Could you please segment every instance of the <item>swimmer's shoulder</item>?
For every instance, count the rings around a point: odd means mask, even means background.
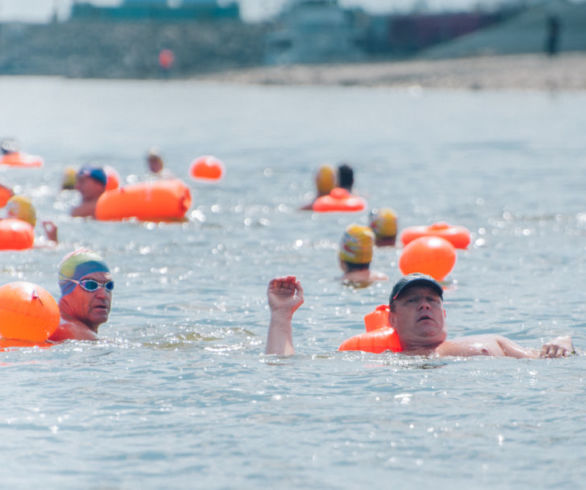
[[[505,355],[501,346],[501,342],[506,339],[498,335],[473,335],[475,336],[463,337],[444,341],[441,345],[437,347],[435,352],[440,356],[462,356],[466,357],[473,356],[490,356],[501,357]]]
[[[62,321],[54,333],[50,336],[49,341],[58,342],[66,340],[98,340],[97,334],[84,325],[77,322],[72,322]]]

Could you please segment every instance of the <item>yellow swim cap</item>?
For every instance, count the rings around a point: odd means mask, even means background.
[[[62,185],[62,189],[75,189],[77,170],[72,167],[67,167],[64,172],[63,176]]]
[[[24,196],[17,195],[12,197],[8,200],[6,205],[7,215],[10,218],[15,218],[29,223],[34,227],[36,224],[36,214],[35,209],[30,199]]]
[[[335,186],[335,171],[333,167],[329,165],[325,164],[325,165],[320,166],[316,175],[316,184],[317,190],[319,195],[327,195]]]
[[[378,238],[391,238],[396,236],[397,232],[397,218],[395,213],[392,209],[384,208],[377,211],[372,211],[370,217],[370,226]]]
[[[367,264],[371,262],[373,254],[374,233],[369,227],[354,224],[347,227],[340,243],[339,258],[343,261],[355,264]]]

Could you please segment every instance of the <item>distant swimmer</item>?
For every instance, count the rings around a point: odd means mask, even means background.
[[[525,358],[540,358],[563,357],[575,353],[571,338],[567,336],[558,337],[542,346],[540,350],[522,347],[504,336],[490,334],[464,337],[448,341],[445,323],[445,311],[443,307],[443,290],[440,284],[429,276],[421,274],[413,274],[403,277],[394,285],[390,297],[389,323],[396,331],[400,340],[403,354],[438,357],[451,356],[483,356]],[[266,354],[291,355],[295,352],[292,340],[292,319],[294,313],[304,301],[302,285],[294,276],[276,278],[270,281],[267,292],[269,306],[271,314],[266,347]]]
[[[9,199],[6,205],[6,214],[7,218],[19,219],[28,223],[34,228],[37,222],[36,210],[30,199],[27,196],[17,195]],[[58,243],[58,229],[56,225],[53,221],[46,220],[41,222],[47,238],[50,242]]]
[[[312,201],[312,202],[305,205],[300,208],[302,210],[312,210],[313,204],[317,198],[324,196],[329,194],[336,184],[336,174],[334,169],[331,165],[325,164],[320,166],[315,176],[316,192],[317,190],[316,197]]]
[[[101,167],[91,166],[84,166],[77,172],[76,179],[75,189],[79,191],[82,200],[80,204],[71,210],[71,216],[76,217],[95,217],[95,210],[98,199],[106,189],[107,179],[106,173]]]
[[[58,328],[50,338],[51,341],[61,341],[69,339],[82,340],[96,340],[99,326],[107,321],[110,313],[114,283],[109,269],[100,255],[88,249],[79,249],[65,256],[59,267],[59,284],[61,291],[59,306],[61,317],[61,322]]]
[[[151,176],[162,178],[173,178],[173,174],[168,170],[164,168],[164,162],[159,150],[155,148],[151,148],[147,154],[146,159],[148,169]]]
[[[394,211],[388,208],[383,208],[378,210],[372,210],[370,214],[370,227],[373,231],[375,235],[375,245],[380,247],[385,246],[394,246],[396,241],[397,231],[397,217]]]
[[[348,163],[343,163],[338,166],[337,173],[337,186],[344,189],[351,193],[354,185],[354,173],[353,169]]]
[[[75,189],[77,173],[76,169],[72,167],[67,167],[64,171],[62,179],[61,190],[73,190]]]
[[[341,279],[348,284],[357,287],[364,287],[376,281],[385,280],[389,280],[385,274],[370,270],[370,265],[373,257],[374,235],[370,227],[353,224],[346,228],[341,240],[339,247],[339,263],[344,274]]]

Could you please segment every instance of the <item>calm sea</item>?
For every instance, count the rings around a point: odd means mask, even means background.
[[[41,78],[0,78],[0,136],[17,138],[23,150],[45,157],[43,170],[0,169],[0,181],[33,198],[40,220],[51,219],[59,225],[60,246],[20,252],[0,252],[0,283],[24,279],[41,285],[58,297],[56,267],[64,255],[80,245],[97,249],[112,267],[116,285],[110,321],[100,328],[101,342],[70,342],[42,351],[31,349],[0,353],[3,384],[0,388],[0,450],[3,488],[141,489],[162,488],[413,488],[431,484],[438,488],[580,488],[586,479],[586,357],[550,360],[472,359],[431,359],[336,352],[340,341],[363,330],[363,316],[388,298],[391,282],[359,290],[342,287],[335,253],[344,227],[353,222],[367,224],[367,213],[319,215],[296,210],[313,196],[313,173],[321,163],[351,162],[356,172],[356,190],[374,207],[392,207],[398,214],[400,228],[442,220],[470,228],[474,245],[459,254],[445,294],[451,336],[496,332],[535,348],[550,337],[571,333],[579,350],[585,350],[586,204],[586,95],[582,93],[466,92],[315,87],[264,87],[204,84],[187,81],[87,81]],[[75,192],[58,192],[64,167],[94,162],[115,167],[124,180],[141,179],[145,173],[144,155],[151,146],[159,146],[170,170],[189,184],[194,199],[187,224],[108,223],[71,219],[67,211],[78,201]],[[265,291],[269,279],[279,274],[297,274],[306,289],[306,301],[294,318],[295,357],[283,359],[263,355],[268,319]],[[187,177],[192,158],[210,153],[224,161],[228,174],[218,185],[201,185]],[[373,267],[397,280],[400,249],[376,249]]]

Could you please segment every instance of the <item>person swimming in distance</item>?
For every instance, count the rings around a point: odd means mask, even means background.
[[[56,342],[69,339],[82,340],[96,340],[99,326],[107,321],[110,313],[114,283],[109,269],[101,256],[91,250],[81,248],[67,255],[62,261],[59,268],[59,284],[61,291],[61,297],[58,303],[61,316],[61,324],[49,339]]]
[[[329,194],[332,189],[334,189],[336,182],[335,170],[331,165],[325,164],[320,166],[316,174],[315,179],[316,189],[317,193],[315,198],[309,203],[299,208],[302,210],[312,210],[315,200],[322,196]]]
[[[397,231],[397,217],[394,211],[389,208],[384,208],[377,210],[372,210],[370,213],[370,227],[373,231],[375,235],[375,245],[380,247],[385,246],[395,246]]]
[[[337,186],[346,190],[351,193],[353,188],[354,182],[354,173],[353,169],[348,163],[343,163],[338,166],[337,173]]]
[[[376,281],[385,280],[389,280],[385,274],[370,270],[370,266],[373,256],[374,234],[370,227],[353,224],[347,227],[340,242],[338,255],[340,267],[344,273],[341,279],[345,283],[357,287],[365,287]]]
[[[27,222],[34,228],[37,222],[36,210],[30,199],[28,197],[20,195],[15,195],[9,199],[6,205],[6,218],[17,219]],[[58,243],[58,229],[56,225],[53,221],[46,220],[41,222],[47,238],[50,242]]]
[[[158,149],[152,147],[148,152],[146,158],[147,165],[149,172],[149,177],[162,178],[173,178],[173,174],[169,170],[165,168],[163,159]]]
[[[558,337],[543,345],[540,350],[522,347],[504,336],[491,334],[471,336],[448,340],[445,319],[446,314],[443,305],[443,290],[440,284],[432,278],[423,274],[410,274],[399,279],[393,288],[390,297],[389,323],[396,330],[402,346],[402,354],[443,357],[448,356],[483,356],[525,358],[539,358],[562,357],[575,353],[571,338],[567,336]],[[293,276],[273,278],[269,283],[267,294],[271,315],[266,346],[266,353],[286,356],[293,355],[295,351],[292,340],[292,323],[293,313],[304,303],[303,290],[300,282]]]
[[[80,204],[71,210],[71,216],[76,217],[91,217],[95,218],[95,212],[97,201],[106,189],[107,179],[106,173],[101,167],[91,166],[85,166],[78,171],[76,177],[75,189],[79,191],[82,200]]]

